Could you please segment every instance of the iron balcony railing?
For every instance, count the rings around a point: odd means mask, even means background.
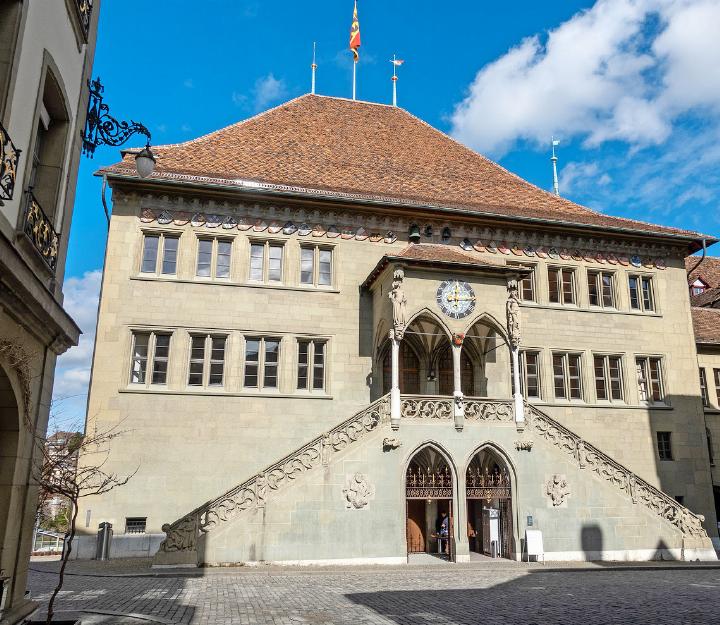
[[[0,122],[0,200],[11,200],[13,196],[16,180],[19,157],[21,151],[15,147],[7,131]]]
[[[75,0],[75,5],[80,23],[85,39],[87,40],[90,24],[93,6],[93,0]]]
[[[27,191],[27,203],[24,218],[23,230],[50,269],[54,272],[56,268],[58,254],[59,240],[59,235],[54,229],[52,223],[43,210],[41,206],[30,190]]]

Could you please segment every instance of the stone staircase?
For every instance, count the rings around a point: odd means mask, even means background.
[[[166,537],[154,559],[154,566],[190,565],[195,566],[202,563],[198,548],[203,535],[234,519],[244,511],[264,507],[267,498],[315,469],[329,466],[334,455],[361,441],[379,428],[386,427],[390,434],[390,398],[385,395],[337,426],[211,501],[205,503],[176,521],[163,527]],[[695,514],[532,405],[525,403],[526,422],[518,427],[563,452],[573,464],[607,483],[635,504],[643,506],[652,513],[669,524],[686,539],[695,539],[710,542],[703,525],[704,517]],[[442,397],[403,396],[401,400],[401,416],[408,424],[413,420],[453,421],[453,398]],[[464,402],[465,420],[469,423],[478,422],[514,425],[513,402],[509,400],[468,398]]]

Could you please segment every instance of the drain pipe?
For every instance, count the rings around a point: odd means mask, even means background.
[[[689,279],[691,274],[698,269],[705,259],[707,252],[707,243],[705,237],[702,240],[702,256],[694,267],[687,273]]]

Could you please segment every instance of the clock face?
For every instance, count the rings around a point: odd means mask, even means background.
[[[437,291],[436,296],[437,303],[444,314],[455,319],[463,318],[472,313],[474,309],[476,297],[472,288],[467,282],[463,282],[456,280],[446,280],[441,283]]]

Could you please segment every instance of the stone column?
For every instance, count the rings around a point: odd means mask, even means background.
[[[396,337],[395,330],[390,330],[391,350],[391,395],[390,399],[391,419],[391,428],[395,430],[399,429],[400,424],[401,412],[400,391],[399,384],[399,342]]]
[[[467,511],[466,484],[466,476],[462,471],[458,470],[457,491],[456,501],[455,520],[456,546],[455,550],[456,562],[469,562],[470,558],[469,543],[467,535],[468,520]]]
[[[461,354],[464,337],[464,334],[453,334],[452,339],[453,373],[454,384],[453,401],[453,411],[456,430],[461,431],[464,426],[464,398],[462,390],[461,361]]]
[[[508,298],[506,307],[508,336],[509,340],[512,359],[513,377],[514,413],[515,417],[515,421],[518,427],[523,427],[525,422],[523,397],[520,382],[520,366],[519,349],[521,341],[520,310],[519,302],[518,283],[516,278],[510,278],[508,281]]]

